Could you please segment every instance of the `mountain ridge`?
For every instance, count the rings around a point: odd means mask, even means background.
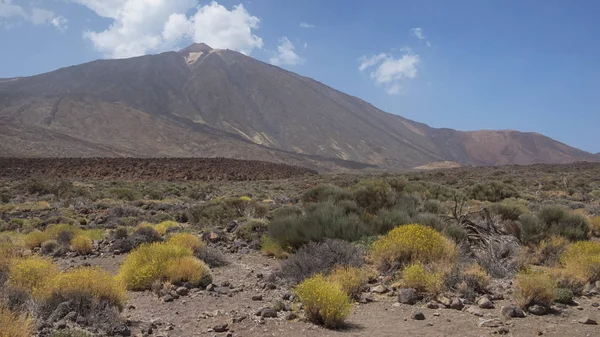
[[[328,159],[350,163],[363,163],[365,167],[377,166],[384,169],[405,169],[437,162],[449,161],[467,165],[485,165],[555,163],[599,160],[598,156],[574,148],[539,134],[507,130],[459,131],[447,128],[435,128],[380,110],[362,99],[338,91],[322,83],[230,50],[213,49],[204,44],[194,44],[182,50],[118,60],[98,60],[57,70],[43,74],[0,81],[0,129],[39,129],[71,137],[71,142],[80,143],[67,145],[55,135],[46,139],[50,144],[46,153],[58,156],[84,154],[113,155],[148,156],[160,154],[187,156],[258,157],[309,166]],[[35,151],[21,149],[14,144],[9,151],[16,155],[36,155]],[[326,164],[327,170],[335,170],[336,164]]]

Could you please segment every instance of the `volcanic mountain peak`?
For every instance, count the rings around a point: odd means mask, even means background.
[[[179,52],[182,53],[199,52],[203,52],[205,53],[210,51],[214,49],[204,43],[194,43]]]

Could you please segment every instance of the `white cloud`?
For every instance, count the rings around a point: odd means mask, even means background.
[[[91,40],[97,50],[112,58],[121,58],[137,56],[152,52],[159,52],[174,48],[181,39],[188,38],[196,42],[203,42],[214,48],[236,50],[249,55],[253,50],[262,48],[264,41],[253,32],[259,28],[260,20],[248,12],[242,4],[233,7],[229,10],[215,1],[203,6],[197,6],[197,0],[71,0],[87,7],[101,16],[113,19],[113,23],[106,29],[100,32],[88,31],[84,33],[85,37]]]
[[[317,27],[313,24],[308,23],[304,22],[301,22],[300,25],[301,28],[305,28],[309,29]]]
[[[291,41],[286,37],[281,37],[279,40],[279,44],[277,48],[277,55],[270,59],[270,63],[277,65],[298,65],[304,63],[304,59],[297,55],[295,51],[295,47]]]
[[[421,61],[418,54],[407,53],[396,59],[392,54],[386,53],[369,56],[364,56],[359,59],[360,63],[358,70],[362,72],[369,69],[371,79],[378,85],[384,88],[388,94],[393,95],[401,93],[403,89],[402,85],[406,79],[414,79],[417,75],[417,67]]]
[[[0,0],[0,24],[2,24],[5,20],[9,26],[11,22],[17,22],[21,20],[27,21],[35,25],[49,24],[61,30],[65,30],[66,28],[67,21],[64,17],[56,15],[53,11],[37,7],[32,7],[29,9],[15,3],[11,0]]]
[[[425,35],[424,30],[421,28],[417,28],[419,27],[410,29],[410,32],[417,38],[422,41],[429,47],[431,47],[431,43],[430,42]]]

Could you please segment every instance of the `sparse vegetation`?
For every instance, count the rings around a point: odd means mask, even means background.
[[[328,328],[339,328],[350,313],[351,309],[351,304],[348,295],[336,284],[332,282],[328,282],[320,273],[304,281],[296,287],[296,292],[305,309],[308,318],[315,323],[322,325]]]
[[[556,296],[557,285],[554,279],[548,274],[541,272],[525,271],[516,275],[515,280],[515,296],[518,304],[523,310],[527,310],[531,305],[539,305],[546,308],[550,308]]]

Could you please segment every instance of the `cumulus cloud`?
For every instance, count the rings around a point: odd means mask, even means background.
[[[313,24],[307,23],[305,22],[301,22],[300,25],[301,28],[305,28],[309,29],[311,28],[315,28],[315,25]]]
[[[430,42],[425,35],[424,30],[421,28],[417,28],[419,27],[410,29],[410,33],[412,34],[418,39],[422,41],[429,47],[431,47],[431,43]]]
[[[277,54],[270,59],[270,63],[278,66],[283,65],[298,65],[303,63],[304,59],[298,55],[295,51],[295,47],[291,41],[286,37],[281,37],[279,40],[279,44],[277,48]]]
[[[360,63],[358,70],[362,72],[369,70],[370,78],[379,86],[383,87],[389,95],[395,95],[402,92],[404,80],[413,79],[417,76],[417,67],[420,62],[419,56],[411,53],[407,53],[397,58],[389,53],[380,53],[380,54],[369,56],[364,56],[359,59]]]
[[[0,24],[4,23],[8,25],[23,20],[35,25],[49,24],[61,30],[65,30],[66,28],[67,21],[64,17],[56,15],[53,11],[37,7],[26,8],[13,2],[12,0],[0,0]]]
[[[72,0],[92,10],[100,16],[112,19],[112,24],[103,31],[88,31],[83,34],[92,42],[97,50],[112,58],[121,58],[137,56],[152,52],[159,52],[174,48],[181,39],[187,38],[197,42],[203,42],[214,48],[236,50],[249,55],[253,50],[262,48],[263,40],[254,33],[259,27],[260,20],[248,12],[242,4],[234,6],[229,10],[215,1],[203,6],[197,6],[197,0]]]

